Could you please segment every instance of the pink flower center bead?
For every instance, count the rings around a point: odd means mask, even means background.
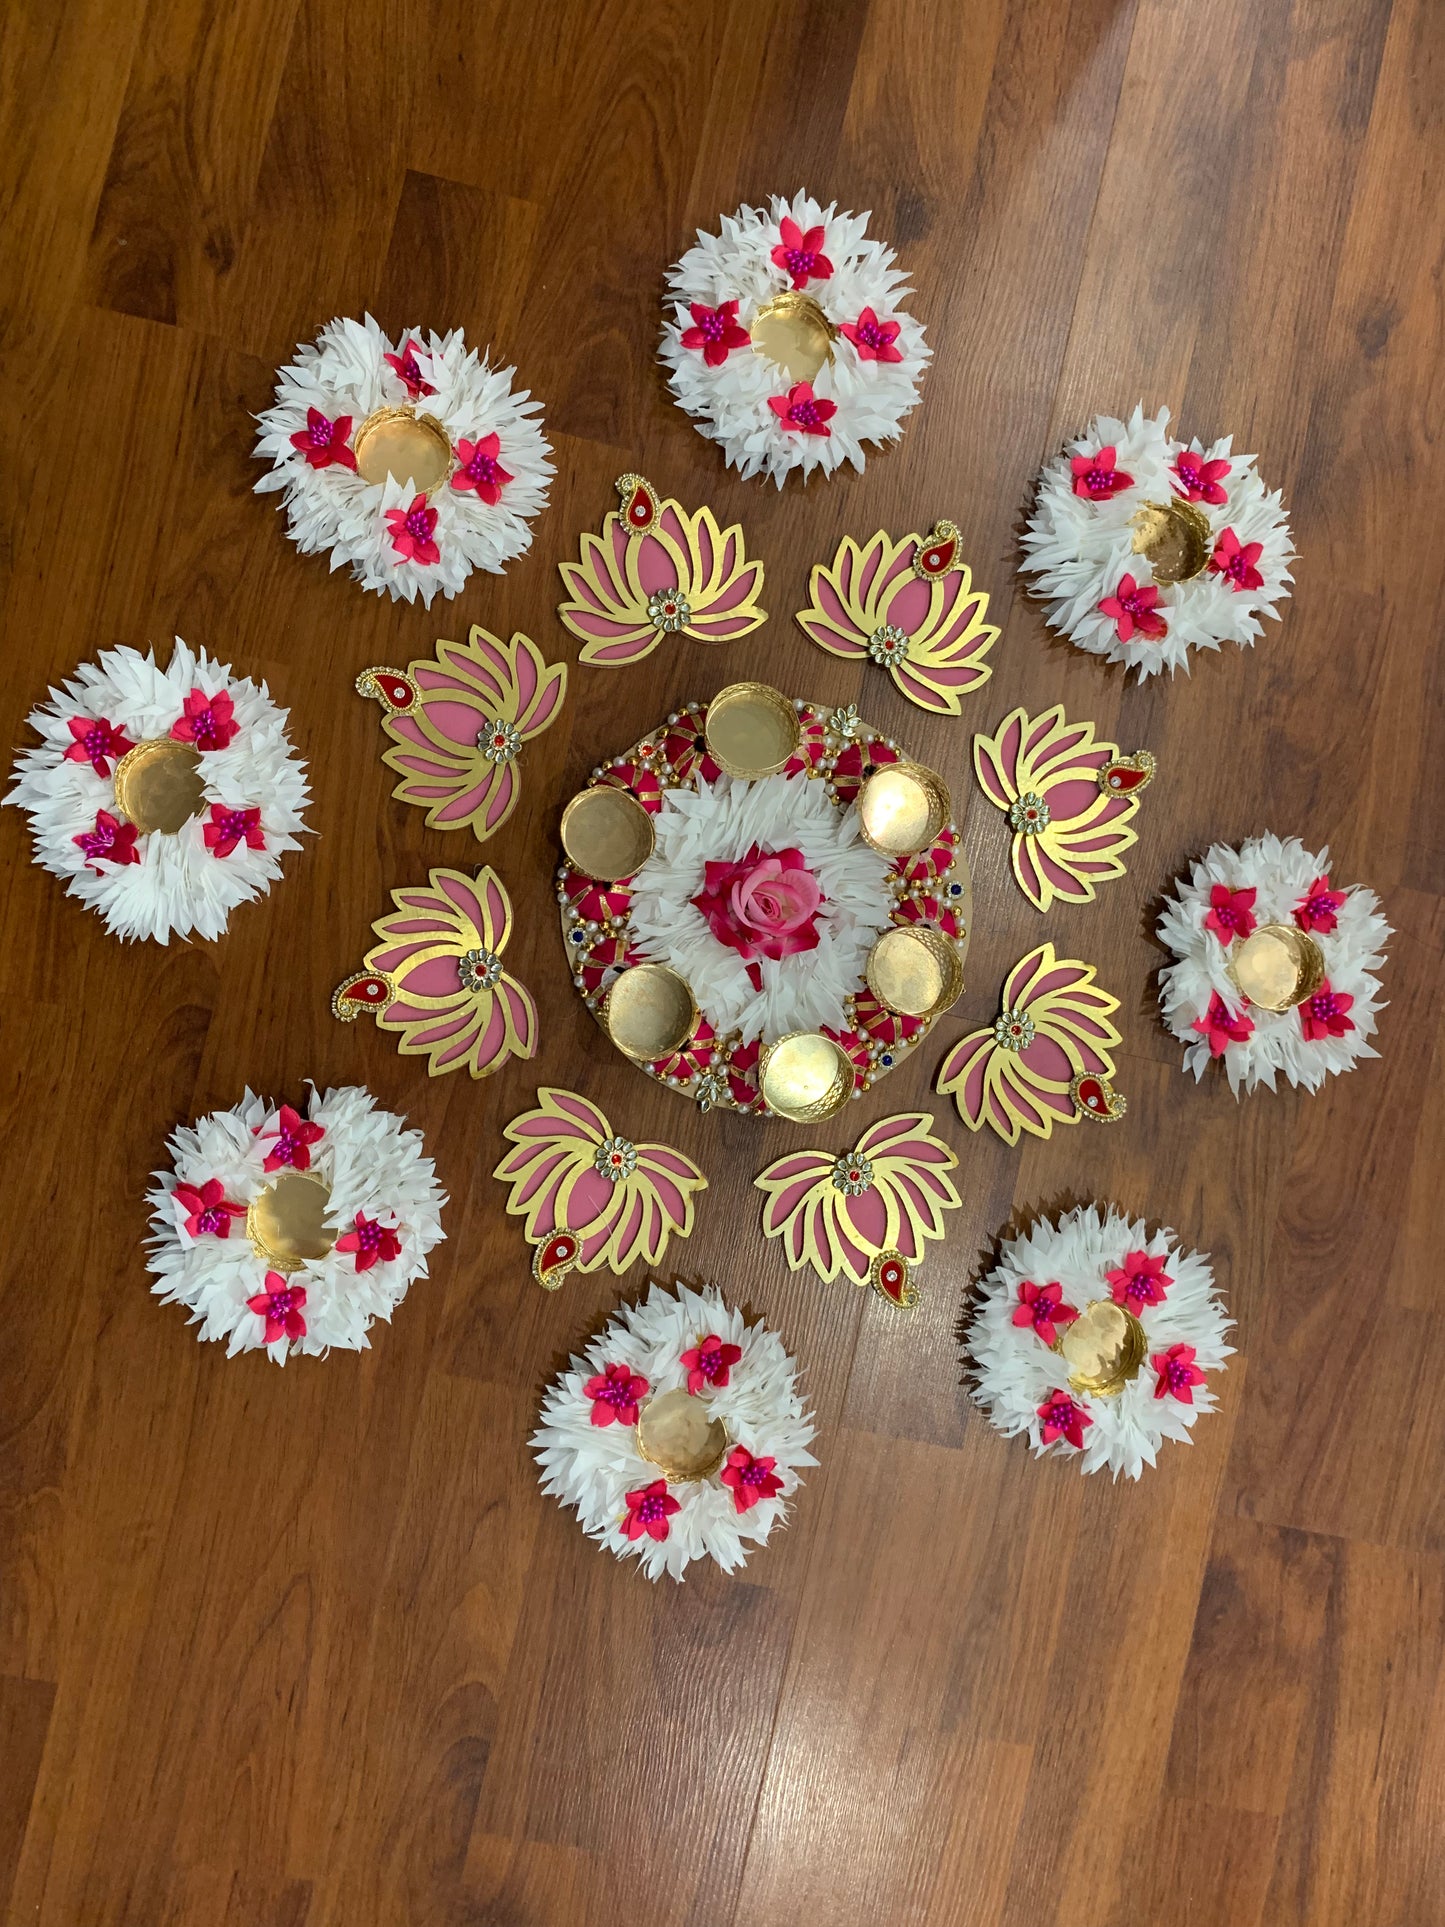
[[[281,1164],[291,1165],[299,1145],[301,1140],[283,1127],[278,1133],[275,1141],[274,1154]]]
[[[1176,471],[1188,490],[1202,489],[1205,484],[1200,464],[1200,458],[1186,451],[1180,454],[1176,463]]]
[[[228,1235],[229,1220],[230,1214],[222,1208],[210,1207],[202,1211],[197,1217],[197,1228],[200,1233],[211,1234],[223,1236]]]
[[[432,513],[429,509],[413,507],[408,513],[405,520],[405,526],[409,534],[418,541],[429,541],[432,531]]]
[[[727,325],[726,319],[721,312],[715,310],[707,313],[699,324],[706,341],[717,342],[723,338]]]
[[[859,323],[856,330],[857,339],[871,348],[876,349],[891,345],[892,337],[884,333],[881,325],[875,320],[864,320]]]
[[[1115,476],[1112,470],[1102,468],[1097,465],[1086,471],[1083,479],[1090,494],[1107,494],[1113,491],[1115,484]]]
[[[595,1396],[597,1400],[615,1408],[629,1407],[635,1402],[631,1392],[631,1381],[630,1377],[617,1379],[609,1378],[602,1391]]]
[[[814,400],[808,399],[794,404],[790,410],[790,419],[802,426],[811,429],[820,425],[821,420]]]
[[[1231,930],[1238,931],[1244,920],[1240,912],[1230,904],[1223,904],[1214,907],[1214,914],[1219,922]]]
[[[742,1484],[752,1487],[758,1487],[764,1485],[769,1475],[769,1468],[755,1458],[741,1473]]]
[[[194,741],[198,748],[205,750],[224,746],[228,739],[225,728],[219,726],[212,708],[208,706],[191,718]]]
[[[489,486],[497,482],[499,471],[499,464],[495,458],[485,452],[478,445],[464,469],[465,474],[474,481]]]
[[[1193,1383],[1190,1365],[1176,1357],[1169,1357],[1164,1368],[1166,1382],[1170,1392],[1176,1394],[1191,1387]]]
[[[1246,586],[1245,579],[1252,569],[1252,563],[1241,547],[1229,559],[1222,572],[1228,578],[1241,586]]]
[[[645,1525],[665,1516],[665,1503],[663,1495],[652,1495],[644,1499],[638,1509],[638,1517]]]
[[[811,277],[819,257],[812,251],[801,248],[790,248],[785,251],[785,259],[789,272],[795,277]]]
[[[249,827],[249,812],[239,810],[225,813],[219,820],[220,841],[244,841]]]
[[[88,756],[93,760],[109,753],[110,731],[108,724],[102,722],[92,726],[81,739]]]
[[[1137,588],[1128,594],[1119,597],[1122,609],[1138,621],[1153,614],[1153,599],[1145,589]]]
[[[358,1230],[359,1249],[364,1255],[376,1251],[381,1244],[381,1225],[375,1221],[365,1221]]]
[[[1341,1014],[1340,1005],[1333,991],[1320,991],[1310,998],[1309,1005],[1312,1016],[1321,1023],[1325,1023]]]
[[[1065,1431],[1073,1420],[1074,1408],[1071,1400],[1065,1399],[1051,1403],[1044,1415],[1044,1423],[1050,1427],[1056,1427],[1061,1431]]]
[[[96,828],[82,835],[76,841],[88,857],[107,853],[113,846],[115,839],[115,830],[104,825],[97,824]]]
[[[270,1297],[270,1312],[273,1317],[283,1320],[295,1307],[295,1292],[289,1288],[279,1292],[272,1293]]]
[[[331,445],[334,434],[334,423],[323,417],[311,421],[308,427],[308,436],[311,445],[316,448],[326,448]]]

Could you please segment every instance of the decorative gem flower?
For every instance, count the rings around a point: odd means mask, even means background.
[[[229,692],[223,688],[210,695],[198,688],[192,688],[185,696],[183,715],[171,726],[169,734],[174,739],[193,743],[199,752],[211,752],[226,749],[239,733],[240,725],[236,722],[233,700]]]
[[[1100,610],[1114,621],[1120,643],[1129,643],[1136,632],[1151,640],[1159,639],[1167,634],[1168,625],[1163,615],[1157,612],[1160,591],[1152,585],[1139,585],[1132,574],[1127,573],[1121,577],[1115,590],[1098,604]]]
[[[367,951],[362,970],[339,986],[332,998],[333,1014],[345,1023],[370,1010],[380,1029],[400,1033],[400,1053],[425,1056],[432,1076],[466,1067],[474,1079],[491,1075],[510,1058],[535,1056],[538,1028],[536,1007],[530,993],[500,962],[513,930],[510,900],[494,870],[484,866],[473,876],[452,869],[432,869],[426,885],[392,891],[393,910],[372,924],[378,942]]]
[[[1234,1013],[1218,992],[1212,992],[1206,1014],[1192,1022],[1191,1028],[1207,1040],[1209,1053],[1213,1057],[1222,1056],[1231,1042],[1241,1042],[1250,1038],[1254,1029],[1254,1021],[1243,1011]]]
[[[516,724],[506,719],[494,718],[484,723],[477,733],[476,744],[485,762],[496,764],[510,763],[516,758],[520,750],[522,738]]]
[[[623,507],[606,515],[601,536],[583,533],[580,562],[558,565],[570,599],[558,607],[562,623],[584,643],[579,660],[592,665],[623,666],[649,655],[665,634],[686,634],[699,641],[721,643],[749,634],[767,619],[757,602],[763,579],[763,564],[747,561],[741,526],[721,530],[709,507],[688,515],[674,499],[660,500],[645,478],[629,474],[617,479]],[[676,623],[666,613],[669,600],[675,604]]]
[[[666,1540],[670,1530],[669,1519],[681,1509],[680,1502],[669,1494],[666,1479],[658,1478],[645,1487],[627,1492],[624,1497],[628,1514],[621,1529],[628,1540],[636,1540],[645,1533],[654,1541]]]
[[[1206,1374],[1195,1365],[1196,1347],[1183,1343],[1176,1343],[1151,1358],[1151,1365],[1158,1375],[1153,1395],[1156,1400],[1171,1397],[1186,1405],[1193,1406],[1193,1387],[1206,1384]]]
[[[839,333],[852,343],[862,361],[901,363],[903,354],[896,344],[901,330],[900,321],[890,319],[880,320],[871,307],[864,307],[855,323],[844,322],[839,325]]]
[[[1055,1390],[1047,1395],[1043,1404],[1036,1408],[1041,1425],[1042,1445],[1047,1446],[1062,1437],[1073,1447],[1082,1450],[1084,1443],[1083,1431],[1094,1423],[1089,1413],[1065,1392]]]
[[[592,1404],[590,1423],[596,1427],[606,1427],[615,1423],[624,1426],[635,1426],[638,1421],[640,1401],[648,1395],[649,1380],[626,1364],[613,1361],[607,1364],[603,1372],[588,1379],[583,1388],[584,1395]]]
[[[705,862],[703,889],[690,901],[706,920],[713,936],[751,964],[759,956],[776,960],[819,947],[817,920],[823,904],[822,890],[800,851],[795,847],[764,855],[756,843],[739,862]],[[761,990],[762,980],[754,965],[754,988]]]
[[[210,809],[210,821],[204,825],[203,836],[205,846],[219,859],[227,858],[242,843],[254,851],[266,848],[263,830],[261,828],[261,808],[233,808],[220,804],[213,804]]]
[[[383,512],[391,534],[391,545],[402,558],[420,565],[430,565],[441,561],[440,550],[433,538],[437,527],[438,511],[428,505],[427,495],[419,492],[405,509],[400,507]]]
[[[67,727],[73,740],[63,753],[64,760],[90,763],[96,775],[108,780],[112,774],[112,763],[117,762],[136,745],[104,718],[74,716],[67,719]]]
[[[1063,1302],[1061,1283],[1054,1281],[1042,1286],[1027,1280],[1019,1283],[1019,1304],[1011,1315],[1014,1326],[1032,1329],[1045,1346],[1054,1347],[1058,1334],[1058,1327],[1074,1322],[1078,1316],[1077,1309]]]
[[[731,1490],[737,1513],[745,1513],[763,1500],[775,1497],[783,1488],[783,1479],[775,1473],[776,1460],[771,1457],[756,1457],[740,1444],[731,1450],[720,1476],[722,1484]]]
[[[1306,894],[1292,911],[1293,920],[1299,928],[1307,932],[1334,933],[1338,923],[1338,912],[1348,898],[1348,892],[1330,890],[1328,875],[1322,875],[1312,881]]]
[[[284,1168],[307,1171],[311,1164],[310,1146],[320,1142],[324,1135],[324,1126],[311,1121],[303,1120],[295,1109],[283,1103],[274,1115],[254,1129],[253,1136],[271,1147],[264,1154],[263,1169],[268,1173]]]
[[[463,438],[458,439],[456,446],[458,464],[450,478],[450,489],[459,493],[473,492],[490,507],[500,503],[503,488],[514,481],[515,477],[499,462],[500,436],[494,432],[473,441]]]
[[[121,866],[140,863],[141,857],[137,844],[137,828],[132,824],[122,822],[105,810],[101,809],[96,812],[93,829],[73,836],[71,840],[84,854],[86,867],[98,871],[101,861]]]
[[[1049,827],[1050,819],[1049,806],[1041,795],[1033,791],[1026,791],[1009,805],[1008,816],[1011,826],[1018,835],[1040,835]]]
[[[1334,991],[1326,978],[1317,991],[1300,1005],[1300,1016],[1305,1039],[1311,1041],[1327,1037],[1340,1037],[1355,1028],[1353,1020],[1347,1014],[1354,1005],[1354,998],[1347,993]]]
[[[1227,459],[1206,459],[1200,451],[1180,448],[1172,465],[1176,489],[1189,502],[1203,501],[1215,506],[1225,505],[1228,498],[1221,479],[1230,473],[1232,465]]]
[[[270,1345],[282,1339],[290,1342],[306,1337],[307,1327],[303,1313],[308,1294],[304,1286],[289,1284],[282,1274],[269,1270],[265,1277],[266,1290],[247,1299],[247,1308],[265,1320],[264,1344]]]
[[[767,1195],[762,1218],[765,1237],[781,1239],[790,1270],[808,1265],[826,1282],[840,1275],[861,1286],[869,1282],[871,1268],[881,1252],[893,1252],[910,1264],[922,1263],[928,1241],[944,1237],[944,1214],[961,1203],[949,1173],[957,1166],[953,1152],[932,1131],[933,1117],[924,1113],[906,1113],[880,1120],[862,1136],[848,1161],[848,1170],[868,1171],[871,1182],[854,1190],[852,1180],[838,1185],[839,1160],[835,1153],[818,1151],[791,1153],[771,1164],[754,1182]]]
[[[335,1250],[352,1254],[356,1272],[368,1271],[379,1263],[390,1263],[401,1255],[402,1245],[396,1229],[367,1216],[363,1210],[355,1214],[354,1229],[336,1239]]]
[[[1114,1302],[1139,1317],[1145,1308],[1163,1304],[1168,1287],[1174,1282],[1165,1269],[1166,1257],[1138,1249],[1125,1252],[1120,1266],[1104,1273]]]
[[[509,1187],[507,1212],[523,1216],[525,1237],[540,1246],[555,1232],[567,1230],[579,1238],[576,1268],[588,1273],[606,1264],[619,1275],[640,1257],[653,1266],[660,1263],[671,1236],[688,1237],[693,1227],[696,1193],[706,1188],[706,1178],[693,1162],[667,1146],[621,1139],[599,1108],[574,1092],[546,1087],[538,1091],[539,1107],[513,1120],[502,1133],[512,1147],[492,1174]],[[612,1165],[614,1151],[624,1160],[619,1168]]]
[[[324,469],[336,464],[355,472],[357,459],[348,444],[352,427],[352,416],[344,415],[331,420],[315,407],[307,407],[307,427],[292,433],[289,438],[291,446],[300,451],[307,465],[313,469]]]
[[[730,1072],[724,1065],[713,1065],[699,1074],[692,1082],[692,1093],[700,1112],[705,1113],[726,1101],[730,1093]]]
[[[832,432],[828,424],[836,412],[836,403],[827,398],[815,396],[811,382],[799,381],[791,386],[786,395],[769,397],[768,406],[788,431],[826,437]]]
[[[438,393],[437,388],[423,377],[417,357],[423,351],[420,343],[408,338],[399,353],[385,353],[383,360],[406,389],[409,397],[413,400]]]
[[[1103,447],[1091,454],[1076,454],[1070,458],[1073,495],[1093,501],[1107,500],[1120,491],[1133,487],[1133,476],[1117,468],[1117,448],[1111,445]]]
[[[720,367],[733,350],[750,346],[750,335],[737,321],[739,301],[732,299],[720,303],[715,309],[696,301],[689,304],[693,325],[680,333],[681,344],[685,349],[702,352],[708,367]]]
[[[866,1158],[844,1154],[835,1161],[832,1173],[832,1182],[835,1188],[851,1197],[856,1197],[871,1189],[873,1182],[873,1172],[871,1162]]]
[[[986,682],[993,670],[985,660],[1000,632],[986,622],[988,596],[974,590],[969,569],[959,560],[957,540],[940,548],[934,537],[910,535],[896,542],[881,529],[862,547],[850,537],[842,540],[830,564],[815,564],[810,576],[810,604],[795,617],[809,638],[831,654],[854,660],[869,659],[886,669],[901,692],[917,706],[936,713],[959,715],[962,697]],[[938,567],[922,571],[922,560],[938,548]]]
[[[725,1388],[730,1382],[731,1369],[742,1359],[742,1350],[739,1345],[725,1341],[715,1333],[710,1333],[679,1355],[679,1363],[687,1375],[687,1389],[690,1395],[700,1395],[705,1389],[715,1391]]]
[[[1213,932],[1221,944],[1228,946],[1235,938],[1248,939],[1257,925],[1253,911],[1258,892],[1253,888],[1235,891],[1221,882],[1211,887],[1210,911],[1204,920],[1206,928]]]
[[[805,233],[791,216],[783,215],[779,222],[780,242],[771,249],[771,261],[790,276],[794,291],[804,289],[810,279],[824,280],[832,276],[833,266],[823,251],[826,233],[825,226],[821,223],[811,226]]]
[[[1241,545],[1234,530],[1226,527],[1219,535],[1208,563],[1209,570],[1225,579],[1235,592],[1257,590],[1263,587],[1263,577],[1256,565],[1263,552],[1263,544],[1257,541]]]
[[[206,1234],[223,1239],[229,1238],[232,1220],[247,1217],[247,1205],[226,1200],[224,1186],[220,1179],[211,1178],[199,1186],[187,1183],[176,1183],[171,1194],[185,1212],[185,1231],[192,1240]]]
[[[1081,1118],[1070,1088],[1074,1079],[1088,1072],[1106,1081],[1115,1075],[1111,1051],[1121,1040],[1110,1020],[1118,1000],[1097,986],[1093,966],[1056,957],[1052,944],[1043,944],[1019,962],[1004,981],[1001,1016],[993,1026],[970,1033],[947,1054],[940,1068],[937,1089],[953,1097],[962,1121],[973,1131],[987,1123],[1011,1144],[1024,1132],[1047,1138],[1057,1123],[1076,1124]]]

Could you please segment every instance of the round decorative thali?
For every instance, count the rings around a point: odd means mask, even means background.
[[[763,684],[741,682],[678,712],[604,766],[563,811],[557,891],[569,966],[578,993],[619,1050],[648,1074],[700,1104],[805,1122],[831,1116],[903,1060],[960,995],[972,918],[971,881],[944,780],[848,708],[791,699]]]

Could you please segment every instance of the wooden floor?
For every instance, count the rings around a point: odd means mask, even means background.
[[[186,638],[269,678],[313,771],[316,839],[220,944],[122,947],[34,867],[18,811],[0,819],[5,1261],[0,1377],[0,1909],[35,1927],[672,1927],[1434,1927],[1445,1919],[1445,1317],[1434,1223],[1445,1151],[1440,651],[1445,395],[1440,375],[1443,10],[1431,0],[647,0],[446,0],[20,0],[3,29],[3,743],[50,684],[101,647]],[[1094,962],[1123,1002],[1128,1123],[1016,1149],[970,1137],[937,1099],[966,1195],[910,1320],[866,1294],[792,1275],[760,1235],[753,1175],[794,1138],[651,1089],[602,1046],[560,968],[551,887],[558,807],[603,751],[627,744],[681,698],[754,674],[836,701],[866,689],[787,619],[840,534],[921,527],[950,514],[1003,629],[994,678],[959,723],[921,717],[869,671],[866,707],[951,776],[967,812],[978,911],[967,994],[943,1036],[992,1017],[1005,970],[1043,936]],[[788,1529],[740,1575],[652,1585],[596,1550],[539,1489],[525,1444],[545,1380],[644,1274],[537,1290],[489,1169],[538,1080],[572,1082],[700,1159],[712,1183],[679,1267],[776,1322],[806,1367],[822,1459]],[[543,1009],[541,1056],[488,1082],[429,1081],[369,1025],[337,1026],[327,994],[360,957],[389,888],[478,853],[390,798],[376,714],[351,681],[479,621],[567,654],[555,564],[602,515],[623,467],[746,525],[774,620],[721,656],[684,644],[630,675],[578,670],[563,720],[528,751],[526,808],[488,848],[520,910],[516,963]],[[227,1360],[148,1296],[142,1191],[173,1125],[253,1088],[297,1099],[305,1081],[362,1082],[425,1129],[451,1197],[447,1243],[372,1352],[288,1368]],[[248,451],[277,364],[332,315],[370,311],[386,326],[463,324],[544,399],[560,473],[530,556],[430,613],[370,597],[289,546]],[[670,403],[654,359],[663,269],[723,210],[799,186],[873,213],[911,271],[937,359],[904,442],[831,487],[741,484]],[[1090,1479],[995,1436],[960,1385],[959,1306],[996,1234],[1024,1212],[1111,1198],[1211,1251],[1240,1332],[1221,1412],[1137,1486]],[[1015,575],[1017,527],[1039,462],[1092,413],[1145,400],[1206,438],[1231,430],[1287,495],[1300,554],[1296,595],[1262,646],[1141,687],[1050,637]],[[1380,1059],[1314,1098],[1194,1087],[1154,1007],[1157,896],[1205,844],[1271,828],[1332,849],[1334,876],[1375,886],[1393,924]],[[1162,760],[1129,873],[1094,905],[1039,918],[1010,881],[1000,827],[966,776],[971,731],[1054,699]],[[826,1141],[928,1094],[936,1048],[851,1112]]]

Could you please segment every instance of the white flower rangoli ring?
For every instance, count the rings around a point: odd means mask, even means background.
[[[280,371],[274,404],[260,415],[256,455],[272,465],[255,487],[257,492],[284,491],[289,533],[303,554],[330,552],[332,569],[348,566],[361,587],[429,606],[437,592],[453,598],[477,567],[496,574],[531,545],[531,522],[545,504],[553,466],[540,424],[541,404],[511,387],[515,368],[497,370],[466,345],[460,329],[442,336],[408,329],[393,343],[369,316],[333,320]]]
[[[774,195],[767,210],[744,206],[714,234],[699,232],[698,241],[669,272],[668,313],[660,352],[675,399],[745,478],[766,472],[780,487],[790,472],[832,474],[847,461],[862,471],[865,445],[894,441],[919,398],[919,385],[930,354],[921,324],[901,305],[909,289],[891,249],[867,237],[867,219],[799,194],[790,199]]]

